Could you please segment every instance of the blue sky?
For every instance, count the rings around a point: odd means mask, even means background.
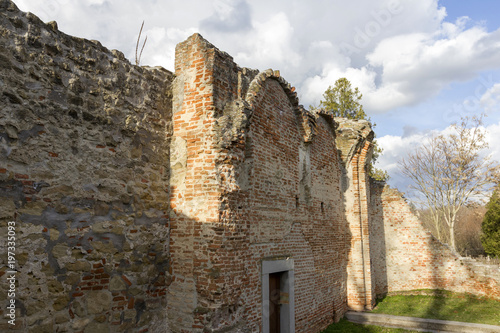
[[[445,7],[447,12],[447,16],[446,19],[450,21],[455,21],[458,17],[467,16],[474,22],[483,22],[487,27],[490,32],[499,28],[500,24],[497,13],[500,8],[500,3],[496,0],[480,0],[476,1],[464,0],[440,0],[439,4]]]
[[[144,35],[149,36],[141,64],[161,66],[173,71],[175,45],[197,31],[220,49],[231,54],[239,65],[264,70],[268,68],[279,69],[284,77],[297,88],[301,103],[306,106],[318,104],[324,90],[340,77],[347,77],[363,94],[362,102],[367,113],[375,123],[378,140],[384,151],[378,166],[387,170],[391,177],[390,184],[406,192],[408,182],[398,174],[397,160],[431,136],[441,132],[460,117],[486,113],[485,127],[489,132],[490,152],[495,159],[500,160],[500,13],[500,0],[308,0],[186,0],[182,1],[162,0],[14,0],[21,10],[33,12],[46,22],[56,19],[60,30],[71,35],[98,40],[106,47],[122,51],[130,59],[134,59],[135,43],[141,22],[145,20]]]

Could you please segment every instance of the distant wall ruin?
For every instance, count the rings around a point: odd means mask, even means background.
[[[417,218],[411,213],[409,205],[402,197],[401,193],[380,183],[373,183],[371,188],[372,198],[371,207],[372,211],[371,242],[375,242],[372,258],[376,274],[376,293],[380,294],[418,289],[443,289],[456,292],[467,293],[500,299],[500,270],[499,266],[493,266],[477,263],[473,260],[462,258],[447,246],[442,244],[425,229]]]
[[[373,133],[368,122],[334,118],[325,110],[310,112],[300,106],[295,89],[275,70],[260,71],[239,67],[228,54],[220,51],[196,33],[176,47],[175,71],[131,65],[118,50],[109,51],[98,42],[72,37],[58,31],[55,23],[44,24],[35,15],[20,12],[10,0],[0,0],[0,248],[5,254],[8,221],[16,222],[16,257],[17,261],[16,326],[17,331],[137,332],[266,332],[270,315],[267,291],[269,274],[280,272],[284,286],[281,290],[286,325],[297,332],[317,332],[344,315],[347,309],[370,309],[379,295],[394,291],[421,288],[440,288],[499,297],[500,274],[465,262],[431,237],[422,227],[398,192],[370,181],[365,170],[371,156]],[[7,312],[6,256],[0,257],[0,316],[4,319]],[[0,322],[0,330],[12,329],[6,321]]]

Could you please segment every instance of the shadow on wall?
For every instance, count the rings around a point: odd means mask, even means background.
[[[382,183],[372,180],[371,179],[370,194],[370,222],[371,226],[370,231],[370,255],[372,260],[373,276],[373,281],[375,285],[374,290],[376,298],[382,297],[388,293],[387,260],[386,234],[384,222],[384,214],[381,190]]]
[[[72,207],[65,206],[65,199],[57,207],[67,207],[67,212],[48,207],[43,211],[27,212],[28,208],[25,204],[13,210],[11,216],[0,219],[0,229],[4,229],[8,221],[16,221],[16,246],[15,257],[16,280],[15,300],[16,312],[15,328],[24,331],[35,328],[47,331],[76,330],[95,331],[112,327],[122,330],[164,325],[161,308],[165,305],[165,290],[169,282],[168,271],[169,262],[168,247],[168,225],[165,218],[130,217],[134,214],[130,207],[119,202],[104,202],[87,199],[72,202]],[[2,262],[1,276],[6,273],[6,263]],[[4,322],[0,326],[2,330],[12,328]],[[2,295],[7,295],[7,290],[1,288]],[[4,298],[2,309],[9,300]],[[111,218],[118,213],[121,219]],[[110,206],[105,212],[103,206]]]
[[[2,253],[7,253],[6,237],[9,222],[15,222],[16,314],[16,328],[22,331],[76,331],[139,330],[154,326],[166,327],[165,296],[169,280],[168,225],[169,135],[171,116],[173,74],[163,69],[134,66],[118,51],[110,51],[97,42],[69,36],[59,31],[55,23],[45,24],[34,14],[21,12],[12,1],[0,0],[0,74],[2,82],[0,90],[0,246]],[[0,283],[0,317],[4,318],[8,297],[5,283]],[[7,255],[0,257],[0,277],[5,280],[8,269]],[[1,321],[0,332],[9,328],[5,321]]]
[[[419,289],[439,289],[443,288],[444,267],[437,260],[441,254],[435,252],[429,243],[435,241],[433,236],[422,228],[419,221],[409,212],[409,208],[399,192],[390,189],[382,182],[371,180],[370,188],[371,212],[370,246],[375,287],[374,289],[377,299],[383,299],[388,293]],[[439,312],[443,304],[438,299],[434,299],[433,304],[426,310],[429,315]]]

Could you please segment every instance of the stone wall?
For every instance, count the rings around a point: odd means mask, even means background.
[[[16,293],[16,328],[23,332],[51,332],[166,331],[166,291],[169,281],[169,150],[171,130],[172,74],[164,69],[132,66],[119,51],[109,51],[98,42],[68,36],[58,30],[55,23],[44,24],[33,14],[20,12],[11,1],[0,0],[0,246],[2,253],[0,260],[0,302],[1,332],[9,327],[4,318],[7,310],[6,261],[7,221],[16,221],[17,288]]]
[[[398,191],[390,188],[380,183],[373,183],[371,188],[372,198],[371,207],[373,216],[372,223],[373,228],[371,238],[373,252],[372,257],[375,274],[376,294],[381,295],[390,292],[420,289],[443,289],[456,292],[463,292],[500,299],[500,269],[494,266],[482,265],[470,260],[461,257],[447,246],[441,243],[426,230],[411,212],[409,206]]]

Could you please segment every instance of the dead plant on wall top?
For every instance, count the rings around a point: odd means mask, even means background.
[[[144,21],[143,21],[141,26],[139,34],[137,40],[135,54],[135,64],[139,66],[140,62],[145,45],[147,41],[147,36],[146,36],[140,51],[140,52],[138,56],[138,52],[140,41],[141,36],[144,24]]]

